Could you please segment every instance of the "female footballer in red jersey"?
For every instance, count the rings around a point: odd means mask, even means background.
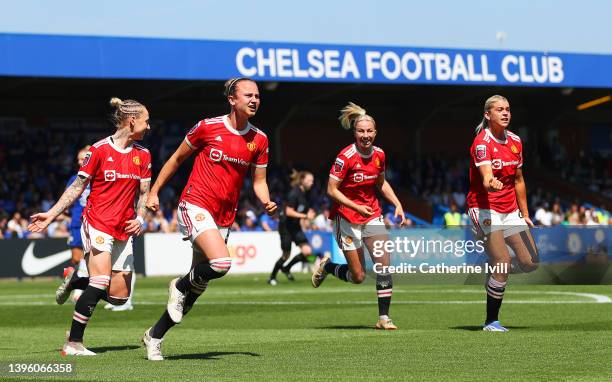
[[[521,140],[518,136],[507,129],[511,119],[510,105],[507,99],[496,94],[485,101],[483,121],[476,127],[476,136],[471,147],[470,188],[467,198],[468,212],[479,236],[484,238],[486,251],[489,257],[489,265],[496,266],[486,283],[487,299],[487,315],[483,330],[502,332],[509,331],[499,323],[498,316],[505,290],[511,264],[511,257],[506,245],[507,243],[516,255],[516,259],[521,270],[527,273],[537,269],[539,260],[537,249],[529,229],[533,224],[529,217],[525,184],[522,171],[523,159],[523,150]]]
[[[239,195],[245,176],[252,170],[254,192],[268,214],[273,214],[277,207],[270,199],[266,178],[266,170],[268,158],[268,139],[264,133],[249,123],[249,119],[255,115],[260,105],[260,98],[257,84],[248,78],[236,78],[225,82],[225,94],[231,107],[230,114],[200,121],[189,131],[180,146],[164,165],[150,193],[146,204],[148,208],[156,211],[159,207],[158,193],[189,155],[196,154],[192,171],[180,199],[178,209],[179,229],[192,242],[193,250],[192,268],[185,276],[172,280],[169,289],[169,298],[166,310],[156,324],[145,332],[142,340],[147,350],[148,360],[163,360],[160,346],[164,335],[171,327],[180,322],[206,288],[210,280],[224,276],[231,268],[231,259],[226,244],[230,227],[235,218]]]
[[[87,285],[76,304],[69,336],[62,350],[62,355],[96,355],[82,345],[84,331],[99,300],[104,299],[116,305],[124,304],[130,296],[130,284],[134,263],[132,244],[132,236],[141,234],[146,211],[145,202],[149,191],[151,176],[151,156],[149,151],[134,142],[141,140],[149,127],[149,114],[145,106],[136,101],[114,98],[109,102],[114,109],[112,121],[118,129],[114,134],[92,145],[85,157],[76,179],[63,194],[58,202],[48,212],[33,214],[28,229],[33,232],[43,232],[50,223],[79,197],[89,182],[90,192],[82,217],[81,234],[85,253],[89,253],[88,264],[89,278],[80,278],[78,282],[84,281]],[[73,289],[66,286],[62,304]],[[138,194],[137,210],[134,209],[134,199]],[[67,285],[72,280],[66,280]]]
[[[370,254],[375,254],[374,243],[379,240],[388,241],[388,235],[383,221],[382,212],[376,194],[377,188],[385,198],[395,206],[395,216],[401,219],[401,224],[405,224],[405,215],[401,204],[390,185],[385,179],[385,155],[383,150],[373,145],[377,133],[375,121],[364,109],[350,102],[341,112],[340,123],[345,130],[353,129],[355,142],[340,151],[331,169],[327,189],[328,194],[333,201],[330,217],[333,221],[336,239],[349,265],[339,265],[330,262],[330,258],[326,256],[321,261],[318,269],[313,273],[312,283],[315,288],[319,287],[329,272],[341,280],[358,284],[365,280],[365,262],[363,248],[364,243]],[[390,273],[377,273],[376,279],[379,313],[376,329],[393,330],[398,329],[388,316],[392,292],[392,278]],[[383,266],[389,266],[389,254],[385,252],[380,256],[372,256],[373,263]]]

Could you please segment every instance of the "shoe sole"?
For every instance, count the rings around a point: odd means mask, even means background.
[[[508,332],[508,330],[493,329],[489,329],[483,328],[483,331],[488,332]]]
[[[326,256],[320,261],[319,267],[313,274],[311,278],[311,283],[314,288],[318,288],[321,284],[323,280],[322,281],[321,279],[317,286],[317,284],[315,281],[315,277],[317,273],[321,272],[321,274],[324,274],[324,268],[326,264],[330,261],[330,257]]]
[[[376,325],[375,328],[377,330],[384,330],[391,331],[399,329],[396,327],[391,328],[387,328],[380,326]]]
[[[179,279],[177,278],[172,280],[171,281],[169,287],[169,298],[172,294],[173,289],[176,289],[176,284]],[[171,319],[175,324],[179,324],[182,320],[182,314],[178,321],[174,319],[170,313],[170,309],[168,307],[169,303],[167,303],[167,310],[169,315]]]
[[[64,287],[64,290],[66,290],[69,283],[77,269],[73,268],[72,269],[64,278],[64,280],[62,283],[58,288],[56,291],[56,302],[58,305],[62,305],[67,301],[70,294],[69,292],[63,299],[58,296],[58,292],[60,288]]]

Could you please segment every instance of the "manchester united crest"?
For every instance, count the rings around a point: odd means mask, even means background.
[[[104,238],[101,236],[97,236],[95,240],[97,244],[103,244],[104,242]]]
[[[511,150],[514,154],[518,154],[519,151],[518,148],[514,145],[511,146]]]
[[[202,213],[200,213],[195,216],[196,221],[201,222],[199,221],[203,221],[205,219],[205,215]]]
[[[377,156],[374,161],[375,165],[377,168],[381,168],[381,163],[379,158]]]
[[[248,150],[252,152],[255,151],[256,147],[257,148],[256,142],[255,144],[252,140],[251,142],[248,142],[247,145],[246,144]]]
[[[141,162],[139,156],[134,156],[132,159],[133,163],[138,166],[142,163]]]

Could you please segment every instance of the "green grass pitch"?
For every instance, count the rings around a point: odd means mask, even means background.
[[[601,303],[612,298],[612,285],[584,286],[509,285],[501,314],[502,322],[511,329],[510,333],[487,333],[479,330],[484,314],[484,287],[471,285],[395,285],[390,315],[400,328],[393,333],[373,330],[377,317],[374,284],[348,285],[329,277],[319,289],[312,289],[307,274],[296,274],[297,282],[291,283],[280,277],[278,287],[267,286],[264,275],[230,276],[211,282],[209,289],[183,321],[168,333],[162,347],[166,360],[162,362],[148,362],[139,341],[143,332],[157,320],[164,308],[169,278],[139,278],[136,287],[134,311],[109,313],[99,304],[85,334],[85,346],[98,353],[96,357],[62,358],[59,353],[72,316],[73,305],[56,306],[53,293],[59,281],[0,281],[0,362],[45,363],[72,361],[76,363],[76,375],[68,377],[28,376],[19,379],[40,380],[59,379],[105,381],[143,380],[152,381],[264,380],[269,381],[312,380],[521,381],[608,381],[612,380],[612,303]],[[9,379],[5,373],[0,380]]]

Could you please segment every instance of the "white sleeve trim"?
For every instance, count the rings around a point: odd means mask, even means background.
[[[254,166],[257,168],[266,168],[267,166],[267,164],[259,164]]]
[[[491,165],[492,162],[490,161],[483,161],[481,162],[477,162],[475,163],[476,167],[479,167],[483,165]]]
[[[141,184],[143,182],[150,182],[151,180],[151,178],[144,178],[140,180]]]
[[[520,163],[517,167],[518,168],[522,168],[523,164],[524,163]]]
[[[185,139],[184,139],[187,144],[191,149],[195,150],[196,148],[189,140],[186,136]]]
[[[87,178],[89,178],[92,176],[87,173],[83,171],[79,171],[77,175],[83,176]]]
[[[340,178],[335,176],[335,175],[330,174],[329,177],[337,181],[341,182],[343,179]]]

